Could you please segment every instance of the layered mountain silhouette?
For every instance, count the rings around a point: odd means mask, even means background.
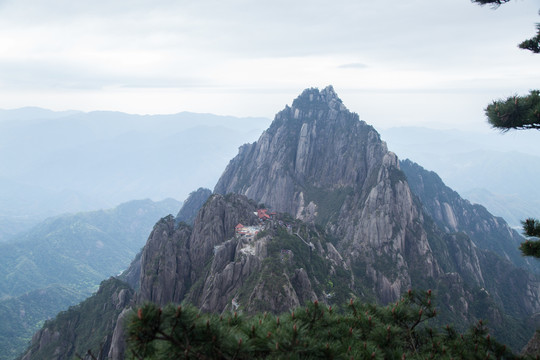
[[[540,285],[536,266],[516,257],[512,249],[520,238],[499,218],[495,218],[482,208],[472,206],[419,166],[408,162],[400,164],[396,155],[388,150],[376,130],[346,108],[331,86],[322,90],[308,89],[277,115],[271,125],[255,143],[243,145],[228,165],[211,195],[201,188],[184,203],[200,209],[193,220],[194,208],[182,210],[183,218],[165,217],[156,224],[140,256],[125,273],[141,275],[128,277],[131,287],[137,290],[123,312],[118,306],[119,320],[113,330],[101,333],[93,345],[100,348],[100,356],[118,359],[124,357],[123,322],[131,306],[150,301],[160,304],[190,302],[205,311],[282,312],[314,300],[328,304],[341,304],[351,298],[384,304],[395,302],[408,288],[432,289],[442,310],[438,321],[464,326],[480,318],[486,319],[499,340],[517,348],[523,346],[535,330],[531,316],[540,309]],[[23,359],[53,358],[65,359],[83,348],[76,335],[68,346],[58,341],[68,329],[57,319],[50,322],[37,334]],[[87,303],[71,310],[73,318],[82,323]],[[103,283],[117,298],[124,285],[118,285],[118,291],[110,290],[117,280]],[[78,334],[76,320],[69,322],[71,334]]]

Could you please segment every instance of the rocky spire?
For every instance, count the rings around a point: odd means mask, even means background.
[[[335,91],[333,87],[330,85],[320,91],[316,88],[310,88],[303,91],[301,95],[294,100],[292,106],[293,109],[299,109],[302,111],[311,110],[314,108],[326,107],[330,110],[339,111],[346,111],[347,109]]]
[[[440,270],[433,258],[427,238],[415,221],[422,213],[413,203],[411,192],[399,167],[397,157],[389,151],[377,132],[345,107],[332,87],[328,86],[321,91],[313,88],[306,90],[287,107],[277,115],[269,130],[264,133],[256,143],[244,147],[236,158],[231,161],[215,188],[218,193],[237,192],[264,203],[279,211],[288,212],[300,219],[321,224],[340,238],[338,250],[355,255],[348,260],[351,264],[360,261],[368,264],[368,272],[376,285],[379,298],[384,301],[392,301],[411,284],[408,262],[405,256],[405,248],[414,249],[407,256],[421,256],[428,260],[420,265],[414,261],[414,270],[435,276]],[[399,275],[390,276],[383,271],[370,269],[375,253],[382,253],[401,268]],[[408,234],[413,229],[419,233],[414,238]]]

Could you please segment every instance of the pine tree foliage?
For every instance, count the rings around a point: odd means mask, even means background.
[[[522,222],[524,230],[526,236],[535,237],[540,237],[540,222],[539,220],[530,218],[523,222]]]
[[[540,53],[540,23],[536,23],[537,32],[536,36],[535,36],[530,39],[528,39],[519,44],[518,46],[522,49],[528,50],[534,53]]]
[[[537,30],[537,34],[533,37],[524,41],[517,46],[522,49],[531,51],[534,53],[540,53],[540,23],[536,23]],[[511,0],[470,0],[474,3],[481,5],[481,6],[486,5],[490,5],[496,9],[501,5],[510,1]]]
[[[529,95],[521,97],[517,96],[511,97],[506,100],[492,102],[485,110],[488,121],[493,127],[501,130],[504,132],[513,129],[521,130],[522,129],[540,129],[540,90],[532,90]],[[520,244],[520,250],[524,256],[532,256],[540,259],[540,240],[530,240],[530,239]],[[532,217],[522,222],[523,226],[524,234],[529,237],[540,237],[540,222]],[[540,39],[540,26],[538,26],[539,32],[538,36]]]
[[[492,127],[505,131],[512,129],[540,129],[540,90],[532,90],[528,96],[514,96],[504,100],[494,101],[485,109],[485,113]]]
[[[149,303],[134,311],[128,326],[129,357],[133,359],[329,359],[484,359],[510,359],[515,357],[506,347],[491,339],[486,326],[481,321],[464,334],[460,334],[450,326],[440,329],[430,328],[430,321],[438,314],[432,303],[431,291],[423,292],[408,291],[397,303],[383,306],[356,303],[351,299],[349,304],[340,310],[315,302],[286,314],[278,316],[267,313],[247,316],[236,313],[224,315],[201,313],[197,308],[187,305],[175,306],[171,304],[162,309]]]
[[[524,256],[532,256],[540,259],[540,240],[531,240],[529,239],[521,244],[520,249]],[[522,222],[525,236],[532,237],[539,238],[540,236],[540,221],[536,219],[530,218]]]
[[[511,0],[473,0],[471,1],[480,5],[491,5],[495,7],[497,7],[501,5],[510,1]]]
[[[529,95],[525,96],[514,96],[504,100],[492,102],[485,110],[488,121],[492,126],[505,132],[511,129],[540,129],[540,90],[531,90]],[[520,250],[524,256],[532,256],[540,259],[540,240],[527,240],[520,245]],[[520,49],[530,50],[534,53],[540,53],[540,23],[536,23],[537,33],[533,38],[526,40],[519,44]],[[524,233],[528,236],[539,237],[538,225],[538,221],[534,219],[527,219],[523,224]],[[495,8],[511,0],[472,0],[473,2],[481,5],[492,4]]]

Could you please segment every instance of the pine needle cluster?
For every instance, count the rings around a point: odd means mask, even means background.
[[[533,240],[529,239],[521,244],[520,249],[524,256],[532,256],[540,259],[540,240]],[[522,222],[525,236],[531,237],[540,238],[540,221],[536,219],[530,218]]]
[[[540,23],[536,24],[537,31],[536,35],[533,37],[524,41],[518,45],[520,49],[528,50],[532,52],[537,54],[540,53]]]
[[[493,101],[485,110],[488,121],[492,126],[506,132],[511,129],[540,129],[540,90],[531,90],[528,96],[514,96],[510,97],[505,100]]]
[[[267,313],[247,316],[236,313],[221,315],[202,313],[195,307],[188,305],[175,306],[169,305],[162,309],[150,303],[144,305],[132,314],[127,331],[129,354],[133,359],[428,359],[510,359],[514,357],[504,346],[491,339],[486,326],[481,321],[464,334],[460,334],[450,326],[439,329],[430,328],[430,320],[438,314],[433,305],[431,291],[423,292],[408,291],[397,303],[384,306],[357,303],[351,299],[349,304],[337,310],[315,301],[306,306],[278,316]]]
[[[496,8],[497,7],[501,5],[510,1],[511,0],[472,0],[473,3],[476,3],[483,6],[484,5],[490,5]]]

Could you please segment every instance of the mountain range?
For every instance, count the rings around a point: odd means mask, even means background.
[[[168,115],[137,115],[102,111],[85,113],[76,111],[56,112],[35,108],[0,111],[0,242],[9,240],[22,231],[27,230],[46,218],[68,212],[88,211],[114,207],[121,203],[137,199],[185,198],[192,190],[200,186],[213,186],[221,170],[243,142],[253,140],[270,122],[266,118],[241,118],[206,114],[184,113]],[[190,148],[199,148],[198,152],[189,156],[182,156]]]
[[[12,359],[24,349],[34,332],[40,328],[45,320],[55,316],[58,312],[78,303],[97,290],[102,279],[118,274],[126,269],[144,244],[148,233],[157,220],[169,213],[175,213],[182,203],[171,199],[158,202],[146,200],[133,201],[122,204],[113,209],[62,215],[50,218],[42,222],[27,232],[16,237],[12,242],[0,243],[0,333],[0,359],[7,360]]]
[[[12,239],[16,234],[29,229],[46,218],[68,212],[87,211],[113,207],[130,200],[148,198],[157,200],[169,197],[183,199],[191,191],[201,186],[212,188],[229,160],[235,155],[239,146],[255,140],[272,120],[264,118],[240,118],[207,114],[181,113],[169,115],[137,115],[105,111],[85,113],[78,111],[56,112],[38,108],[24,108],[13,110],[0,110],[0,242]],[[538,162],[538,135],[534,132],[523,132],[500,134],[493,131],[482,133],[461,130],[439,130],[423,128],[401,128],[378,129],[390,150],[400,155],[400,159],[408,158],[428,169],[437,172],[445,182],[464,197],[487,207],[490,212],[503,217],[514,227],[520,227],[520,221],[540,211],[536,187],[529,179],[540,176],[538,167],[527,165]],[[187,156],[183,156],[189,149],[198,149]],[[513,173],[521,175],[509,177]]]
[[[479,319],[486,319],[496,338],[517,350],[523,346],[535,331],[535,314],[540,308],[540,281],[537,264],[521,258],[515,249],[521,238],[502,218],[494,217],[482,206],[471,204],[445,185],[437,175],[410,161],[401,161],[387,147],[376,130],[348,110],[330,86],[322,90],[308,89],[276,115],[270,127],[253,143],[243,145],[224,170],[212,193],[202,188],[191,193],[177,219],[171,215],[156,222],[141,253],[119,279],[105,280],[96,294],[50,321],[36,334],[22,359],[66,359],[91,349],[98,358],[122,359],[125,351],[124,326],[134,307],[149,301],[159,304],[190,302],[206,312],[240,311],[250,313],[265,311],[281,313],[315,300],[336,307],[351,298],[383,304],[395,302],[409,289],[432,289],[441,311],[437,321],[462,328]],[[97,309],[106,309],[106,316],[96,317]]]

